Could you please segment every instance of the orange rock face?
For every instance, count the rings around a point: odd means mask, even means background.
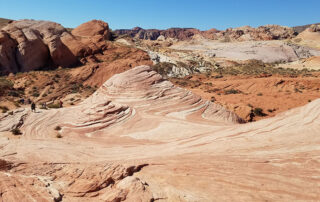
[[[0,44],[0,48],[9,53],[9,55],[16,55],[16,58],[9,57],[10,63],[12,64],[1,63],[1,69],[5,69],[15,73],[18,71],[22,72],[45,68],[49,66],[61,66],[65,67],[70,66],[76,63],[77,59],[70,51],[61,40],[62,35],[67,35],[69,34],[66,29],[59,24],[53,22],[45,21],[23,20],[19,21],[14,21],[6,26],[1,30],[4,34],[10,36],[10,40],[14,41],[14,46],[6,47],[7,41]],[[4,57],[3,52],[0,57]],[[16,63],[17,69],[13,64]]]
[[[188,91],[177,87],[146,66],[141,66],[112,77],[99,88],[97,92],[79,105],[68,108],[43,110],[33,113],[26,109],[20,109],[11,114],[5,114],[0,117],[0,195],[4,201],[38,201],[152,201],[158,200],[171,201],[309,201],[320,201],[320,188],[318,183],[320,162],[318,158],[320,154],[318,149],[320,125],[320,100],[316,100],[300,108],[293,109],[272,118],[248,124],[237,124],[240,120],[235,114]],[[18,137],[8,134],[9,129],[16,127],[21,130],[22,135]]]
[[[81,63],[87,63],[85,57],[91,57],[96,54],[105,51],[107,46],[107,40],[109,40],[111,36],[108,24],[102,21],[95,20],[85,23],[74,29],[71,33],[59,24],[47,21],[23,20],[15,21],[2,28],[0,35],[0,73],[5,74],[20,72],[26,72],[34,70],[52,68],[60,66],[63,67],[69,67],[77,65]]]
[[[108,24],[107,23],[100,20],[93,20],[82,24],[76,28],[72,30],[72,34],[76,36],[86,37],[90,37],[101,36],[99,37],[105,40],[109,40],[111,35]]]

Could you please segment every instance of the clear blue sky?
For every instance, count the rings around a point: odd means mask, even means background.
[[[127,28],[131,28],[138,26],[145,28],[157,28],[161,29],[173,27],[194,27],[203,30],[212,28],[223,29],[230,27],[236,27],[245,25],[249,25],[254,27],[267,24],[277,24],[291,26],[320,22],[320,0],[0,0],[0,17],[12,19],[38,19],[54,21],[59,23],[67,27],[75,27],[84,22],[94,19],[100,19],[108,22],[112,29]]]

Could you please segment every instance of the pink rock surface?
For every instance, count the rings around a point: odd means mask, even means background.
[[[0,117],[0,178],[0,195],[4,201],[33,200],[49,201],[53,199],[67,201],[233,201],[320,201],[319,171],[320,161],[319,157],[320,129],[320,100],[316,100],[303,107],[294,109],[272,118],[248,124],[238,124],[241,120],[234,114],[217,105],[203,100],[199,97],[164,80],[148,66],[140,66],[112,77],[95,93],[82,103],[74,107],[51,110],[40,110],[36,113],[30,113],[27,109],[18,111],[13,114]],[[8,135],[6,131],[15,126],[22,120],[19,126],[23,134],[19,139]],[[55,126],[60,126],[62,130],[56,131]],[[63,138],[56,138],[58,132]]]

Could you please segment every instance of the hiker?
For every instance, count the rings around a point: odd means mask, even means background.
[[[63,103],[60,99],[59,101],[59,107],[62,108],[63,107]]]
[[[32,101],[31,108],[32,112],[36,112],[36,104],[33,102]]]
[[[31,101],[29,97],[26,104],[31,104]]]
[[[249,118],[249,122],[253,122],[253,120],[255,116],[253,109],[251,109],[250,114],[247,115],[251,118]]]

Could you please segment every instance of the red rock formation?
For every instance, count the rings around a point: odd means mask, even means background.
[[[106,48],[106,40],[110,40],[110,32],[108,24],[102,21],[94,20],[83,24],[76,28],[70,33],[63,27],[59,24],[47,21],[23,20],[19,21],[15,21],[9,24],[2,29],[0,35],[0,72],[3,74],[29,71],[44,68],[61,66],[64,67],[69,67],[79,63],[79,59],[99,53],[103,52]]]
[[[108,24],[107,23],[100,20],[93,20],[82,24],[76,28],[72,30],[72,34],[75,36],[88,37],[97,37],[101,40],[110,40],[111,35]]]
[[[2,69],[12,72],[23,71],[29,71],[54,65],[55,66],[61,66],[66,67],[76,63],[77,59],[61,41],[61,36],[68,34],[67,30],[60,25],[56,23],[45,21],[22,20],[20,21],[15,21],[9,24],[2,29],[3,35],[9,36],[10,40],[4,39],[2,43],[0,43],[0,48],[6,51],[8,55],[14,56],[16,57],[9,57],[10,62],[5,62],[5,64],[1,64]],[[11,47],[7,47],[6,43],[11,40]],[[1,54],[0,57],[4,57],[4,54]]]

